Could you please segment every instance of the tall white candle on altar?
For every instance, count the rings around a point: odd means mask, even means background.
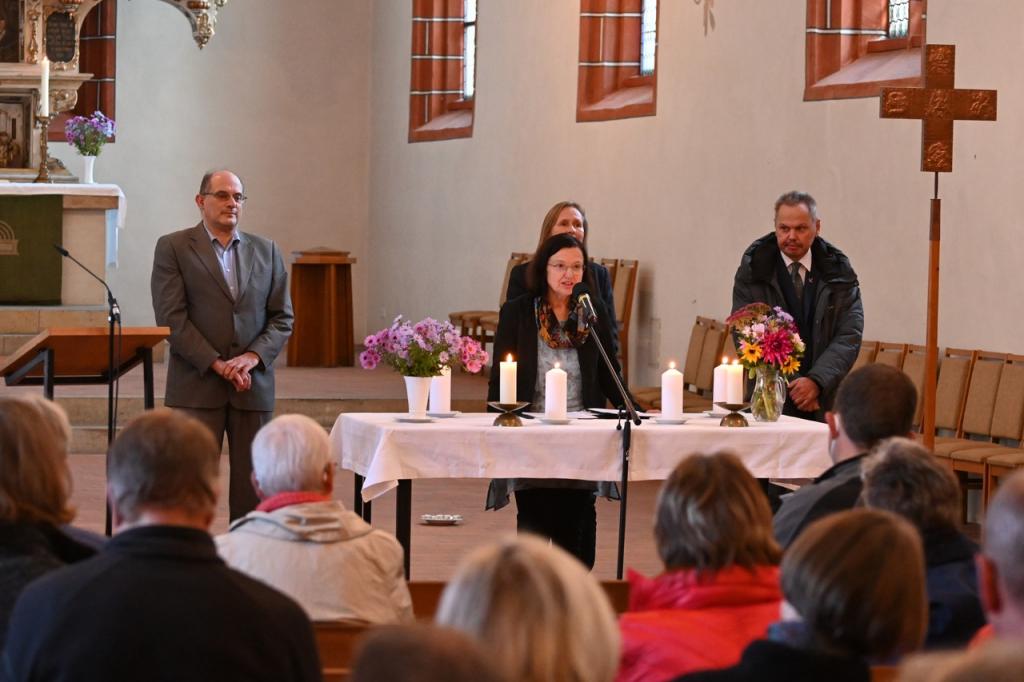
[[[714,369],[713,376],[713,403],[727,402],[726,395],[726,389],[728,366],[727,358],[723,357],[721,364]]]
[[[556,363],[554,367],[545,374],[545,416],[550,419],[565,419],[567,415],[567,373]]]
[[[517,402],[516,385],[517,364],[512,358],[510,353],[505,360],[500,362],[499,402],[503,404],[513,404]]]
[[[45,56],[41,61],[40,107],[40,115],[44,117],[49,116],[50,62]]]
[[[661,414],[667,417],[680,417],[683,411],[683,374],[675,369],[675,363],[670,361],[669,368],[661,375]]]
[[[726,402],[732,404],[739,404],[743,402],[743,367],[739,365],[737,360],[733,360],[732,364],[727,367],[726,394]]]
[[[431,412],[440,413],[446,413],[451,411],[451,369],[445,366],[441,371],[440,375],[432,377],[429,396],[429,408]]]

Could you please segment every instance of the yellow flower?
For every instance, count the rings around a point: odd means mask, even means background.
[[[752,344],[745,342],[741,342],[741,360],[745,363],[756,363],[762,356],[762,352],[761,347],[757,344]]]
[[[793,356],[790,356],[783,364],[781,368],[781,372],[786,375],[790,375],[796,373],[800,367],[800,361]]]

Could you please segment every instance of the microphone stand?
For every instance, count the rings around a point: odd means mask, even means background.
[[[115,324],[119,325],[121,321],[121,314],[118,302],[106,282],[98,276],[61,246],[54,244],[54,248],[64,257],[70,259],[102,285],[106,291],[108,311],[108,415],[107,422],[108,450],[113,440],[116,429],[115,385],[120,375],[115,368]],[[111,535],[112,529],[110,508],[108,500],[106,507],[105,532],[107,536]]]
[[[631,400],[611,362],[608,355],[595,329],[592,337],[607,368],[612,376],[629,416],[616,427],[622,431],[622,448],[620,494],[620,504],[616,578],[620,581],[623,577],[625,537],[628,489],[628,477],[632,434],[631,429],[632,425],[641,426],[641,420]],[[582,316],[592,330],[597,320],[596,314],[586,312],[585,305],[581,311]]]

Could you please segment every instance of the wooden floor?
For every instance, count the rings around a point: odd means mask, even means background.
[[[459,558],[471,549],[494,538],[515,532],[515,504],[496,512],[483,510],[487,480],[417,480],[413,485],[412,578],[418,580],[447,580],[452,574]],[[356,368],[315,369],[282,367],[277,370],[277,396],[280,403],[320,412],[328,400],[339,411],[373,411],[404,403],[403,379],[387,369],[367,371]],[[629,487],[626,551],[626,566],[651,575],[661,569],[652,540],[652,510],[659,482],[635,482]],[[79,511],[74,524],[102,533],[104,518],[104,454],[71,454],[70,461],[74,485],[73,501]],[[594,574],[601,579],[615,578],[619,503],[598,500],[598,550]],[[85,415],[80,418],[96,420],[96,415],[105,415],[106,386],[57,386],[56,397],[73,399],[74,409]],[[456,374],[453,383],[453,401],[463,401],[462,410],[469,404],[483,408],[487,381],[482,377]],[[394,491],[373,501],[373,526],[394,532]],[[421,514],[462,514],[464,523],[453,527],[430,527],[416,523]],[[134,370],[121,381],[120,394],[125,400],[142,396],[141,370]],[[353,493],[352,472],[339,471],[335,496],[351,508]],[[226,500],[222,497],[212,532],[221,533],[227,530]],[[163,396],[165,368],[157,364],[155,375],[157,396]],[[0,387],[0,392],[40,392],[38,387]],[[222,480],[227,481],[227,457],[222,459]],[[97,400],[91,408],[82,408],[82,401]]]

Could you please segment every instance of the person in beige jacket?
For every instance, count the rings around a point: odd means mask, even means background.
[[[287,415],[273,419],[257,433],[252,446],[254,488],[261,501],[257,509],[232,523],[229,532],[216,538],[218,552],[229,565],[280,590],[298,602],[313,621],[358,621],[376,624],[409,621],[413,619],[411,600],[403,569],[403,550],[394,535],[375,529],[332,497],[334,468],[329,456],[329,441],[323,428],[310,418],[300,415]]]

